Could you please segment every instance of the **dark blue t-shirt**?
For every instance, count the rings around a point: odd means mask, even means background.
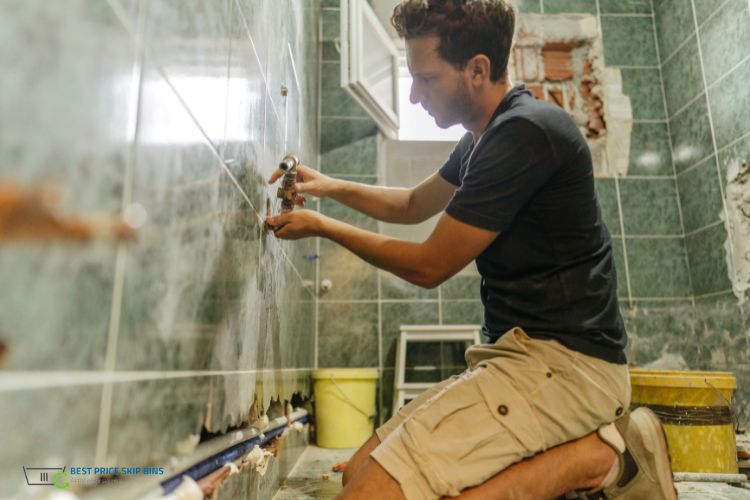
[[[502,233],[475,259],[481,276],[481,296],[485,311],[484,332],[493,341],[509,329],[520,325],[532,338],[554,339],[573,350],[615,363],[625,363],[626,334],[618,306],[616,277],[610,235],[603,221],[595,192],[592,159],[587,143],[569,114],[559,107],[535,99],[521,84],[513,89],[503,99],[488,127],[475,145],[471,134],[467,133],[459,142],[440,172],[442,177],[458,187],[445,211],[461,222]]]

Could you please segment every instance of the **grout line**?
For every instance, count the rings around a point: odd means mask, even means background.
[[[546,13],[545,12],[544,7],[544,0],[539,0],[540,12],[542,14]]]
[[[722,3],[717,7],[715,9],[699,26],[698,24],[698,29],[702,28],[703,27],[712,19],[728,4],[730,0],[724,0],[724,2]],[[696,19],[697,21],[697,17],[696,15]]]
[[[238,3],[238,0],[234,0],[234,3],[237,8],[238,13],[244,27],[252,49],[252,51],[258,64],[260,74],[265,86],[268,98],[270,99],[271,93],[270,87],[265,70],[258,54],[249,26],[242,10]],[[271,105],[277,120],[281,121],[272,99],[271,98]]]
[[[617,202],[619,215],[620,229],[622,236],[621,240],[623,253],[623,258],[625,269],[624,269],[626,281],[628,297],[627,298],[629,304],[632,308],[633,297],[628,257],[624,226],[622,205],[620,197],[619,181],[615,177],[615,185]]]
[[[669,120],[667,119],[635,119],[631,122],[635,124],[640,123],[654,123],[661,124],[665,123]]]
[[[718,150],[713,115],[705,71],[700,34],[698,28],[697,17],[695,11],[695,0],[691,0],[691,5],[698,44],[698,53],[701,69],[702,80],[704,84],[708,118],[713,148],[713,153],[717,155],[717,161],[715,162],[716,172],[719,183],[722,202],[723,220],[729,221],[725,191],[724,180],[721,174],[721,169],[718,162]],[[736,280],[736,271],[734,268],[734,251],[733,236],[731,232],[727,230],[727,239],[728,245],[726,258],[733,264],[728,267],[728,277],[730,284],[734,284]]]
[[[318,5],[317,34],[317,52],[319,61],[317,70],[318,74],[316,94],[316,113],[317,131],[316,158],[318,171],[322,171],[320,147],[322,139],[321,128],[321,119],[322,81],[323,77],[322,68],[320,62],[322,59],[322,13]],[[315,280],[313,288],[315,299],[314,317],[315,321],[314,334],[314,342],[313,365],[317,370],[319,366],[320,308],[320,299],[317,292],[320,282],[321,238],[316,236],[316,253],[319,257],[316,259],[315,272]],[[316,211],[320,213],[320,199],[316,198],[315,203]]]
[[[628,234],[624,237],[628,239],[641,240],[645,240],[649,239],[654,240],[659,240],[680,239],[684,238],[684,231],[679,233],[671,234],[659,234],[655,235],[643,234]]]
[[[642,175],[628,175],[628,176],[620,178],[621,181],[638,180],[673,180],[675,176],[671,175],[669,176],[661,175],[650,176]]]
[[[676,199],[683,242],[685,246],[685,262],[687,270],[687,275],[691,304],[694,306],[693,288],[689,254],[686,247],[684,218],[680,193],[677,181],[677,174],[671,130],[671,124],[669,118],[667,121],[667,128],[668,142],[670,150],[673,177],[675,185]],[[659,61],[659,76],[663,108],[665,116],[669,114],[666,97],[665,85],[663,75],[660,47],[658,41],[658,32],[656,28],[656,16],[654,6],[654,0],[651,0],[651,8],[653,19],[652,24],[656,49],[657,61]]]
[[[708,160],[715,156],[712,152],[711,154],[700,160],[692,164],[678,172],[677,172],[676,176],[678,179],[684,175],[694,170],[703,164]]]
[[[102,384],[107,385],[140,382],[170,380],[204,377],[223,377],[256,374],[298,373],[303,374],[313,369],[309,367],[299,367],[297,368],[282,368],[247,370],[164,370],[106,371],[70,370],[66,371],[20,371],[10,372],[0,375],[0,393],[7,392],[46,389],[58,387],[85,386]]]
[[[622,69],[660,69],[660,65],[607,65],[607,67],[612,67]]]
[[[712,223],[706,225],[702,227],[691,231],[686,233],[685,236],[686,238],[707,230],[719,225],[723,225],[725,221],[719,220]]]
[[[681,114],[685,112],[689,109],[694,107],[694,106],[706,92],[702,89],[698,94],[692,97],[689,101],[684,104],[673,113],[670,115],[668,115],[668,121],[675,119]],[[667,108],[666,112],[669,113],[669,111]]]
[[[750,139],[750,132],[749,132],[727,144],[718,150],[717,153],[721,153],[731,147],[735,146],[735,145],[748,139]]]
[[[750,53],[744,57],[737,63],[728,70],[722,75],[709,85],[707,86],[707,90],[711,90],[721,82],[727,78],[737,70],[741,66],[747,62],[750,58]]]
[[[597,9],[599,15],[603,17],[651,17],[653,14],[645,13],[599,13],[598,4]]]
[[[689,33],[683,41],[679,43],[677,47],[661,62],[661,66],[667,65],[683,47],[687,45],[690,40],[692,39],[695,34],[695,31]]]
[[[123,182],[121,210],[124,212],[127,206],[132,202],[134,174],[140,128],[140,111],[142,96],[146,12],[147,12],[145,0],[138,1],[136,26],[133,26],[117,0],[108,0],[108,5],[130,33],[134,41],[134,56],[130,82],[130,88],[127,137],[129,144]],[[116,252],[114,280],[110,308],[104,366],[105,372],[114,372],[116,366],[124,288],[125,272],[128,247],[123,243],[118,243]],[[102,386],[95,453],[95,463],[106,463],[111,421],[113,390],[112,383],[107,383]]]
[[[696,299],[702,299],[716,297],[722,295],[731,295],[735,300],[734,292],[732,288],[721,291],[713,292],[711,292],[696,296]]]

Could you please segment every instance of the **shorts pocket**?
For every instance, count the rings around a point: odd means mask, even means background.
[[[477,384],[490,413],[496,420],[526,448],[527,456],[532,455],[544,449],[544,435],[534,410],[524,396],[515,388],[511,382],[502,376],[493,372],[493,368],[487,367],[481,377],[477,377]]]

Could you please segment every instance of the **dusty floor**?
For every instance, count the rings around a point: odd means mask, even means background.
[[[273,500],[294,500],[333,499],[341,490],[341,473],[332,472],[331,468],[333,464],[346,460],[354,453],[355,449],[324,449],[313,446],[308,446],[290,476],[275,496]],[[680,500],[750,500],[750,489],[743,489],[724,484],[700,483],[676,483]],[[328,479],[323,479],[326,474]]]

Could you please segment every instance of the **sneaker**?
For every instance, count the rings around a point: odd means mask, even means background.
[[[658,417],[651,410],[641,407],[613,422],[615,427],[624,440],[625,446],[624,452],[620,452],[622,440],[612,438],[600,430],[600,438],[608,444],[618,453],[620,466],[618,477],[614,484],[601,490],[602,498],[628,500],[677,500],[677,494],[674,486],[667,440]],[[588,498],[597,498],[596,494],[589,494]]]

